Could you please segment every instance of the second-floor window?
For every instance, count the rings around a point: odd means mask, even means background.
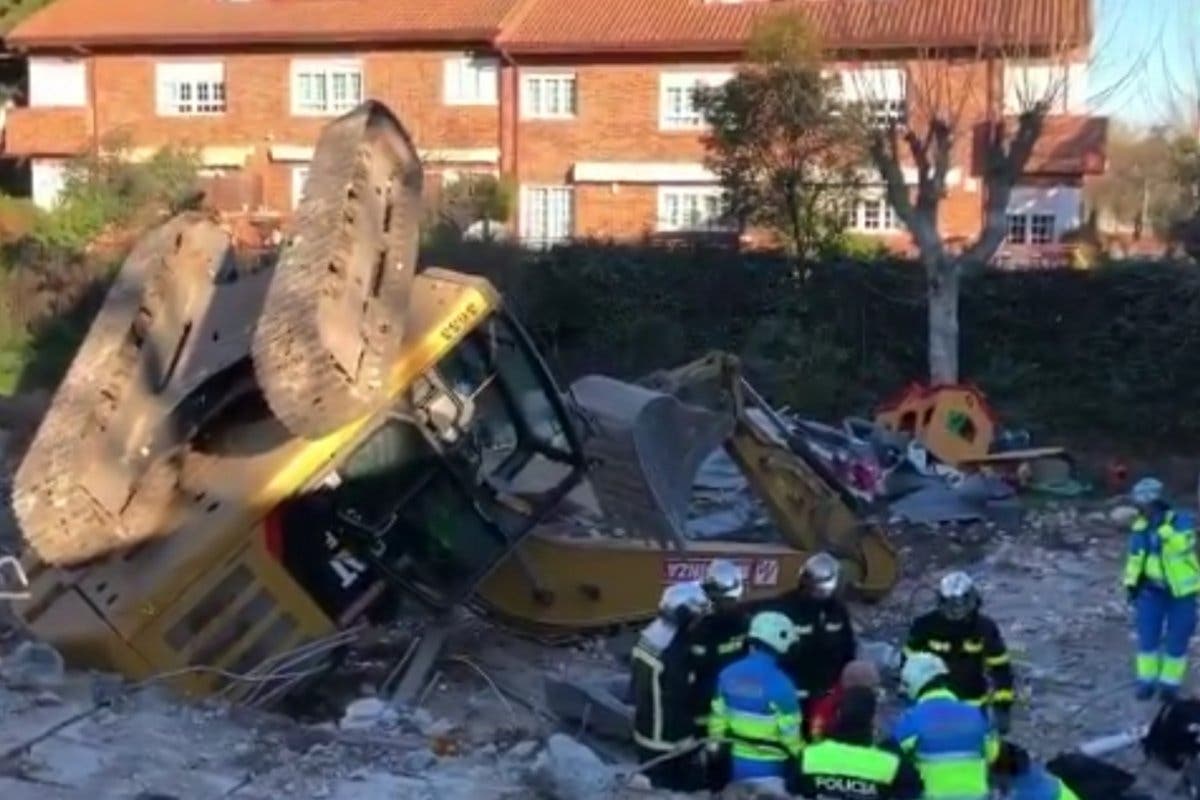
[[[36,107],[81,107],[87,105],[87,85],[86,64],[82,59],[30,58],[28,66],[29,88],[29,105]]]
[[[886,127],[892,124],[904,124],[907,119],[907,75],[903,69],[891,67],[845,69],[840,73],[842,98],[847,102],[859,105],[870,123],[878,127]]]
[[[705,128],[705,121],[697,100],[702,89],[719,87],[730,79],[731,73],[680,73],[666,72],[660,76],[660,94],[659,127],[663,130],[699,130]]]
[[[658,195],[658,214],[657,229],[661,232],[697,232],[721,230],[728,228],[727,212],[728,208],[724,191],[719,187],[660,187]]]
[[[1031,109],[1037,104],[1046,103],[1050,114],[1082,114],[1087,112],[1087,93],[1088,65],[1084,62],[1073,63],[1013,60],[1004,65],[1004,101],[1006,114],[1015,115]]]
[[[308,60],[293,62],[291,73],[291,100],[292,114],[300,116],[332,116],[350,111],[363,101],[364,93],[363,72],[361,62],[354,60]]]
[[[498,101],[498,62],[496,58],[463,56],[446,59],[444,70],[444,102],[449,105],[495,105]]]
[[[220,114],[226,111],[226,90],[223,64],[219,62],[169,62],[156,64],[156,105],[158,116],[186,116]]]
[[[522,90],[521,102],[522,116],[526,118],[557,119],[574,117],[576,110],[576,75],[569,74],[531,74],[524,76],[521,86]]]

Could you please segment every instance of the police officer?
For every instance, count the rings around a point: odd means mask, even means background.
[[[890,746],[913,757],[924,784],[924,800],[988,800],[988,768],[998,755],[999,741],[983,710],[974,705],[960,701],[949,688],[950,673],[945,663],[938,657],[925,652],[918,652],[906,658],[901,674],[901,688],[912,703],[896,723],[889,739]]]
[[[768,611],[756,614],[751,622],[748,635],[750,652],[720,673],[709,719],[709,748],[719,749],[722,743],[729,746],[731,758],[730,778],[733,784],[747,784],[768,792],[784,794],[803,745],[801,734],[801,714],[796,699],[795,687],[778,665],[778,658],[796,642],[795,626],[782,614]]]
[[[949,669],[948,686],[960,700],[990,709],[993,720],[1000,733],[1006,733],[1010,727],[1011,709],[1014,699],[1011,659],[999,628],[993,620],[980,611],[982,600],[971,578],[965,573],[956,571],[945,575],[940,582],[936,609],[916,619],[911,627],[905,649],[905,656],[921,652],[930,653],[942,659]]]
[[[695,745],[691,703],[692,674],[690,669],[689,632],[697,620],[707,613],[710,604],[701,586],[696,581],[668,586],[661,598],[658,617],[643,630],[632,652],[631,692],[635,705],[633,737],[640,763],[657,762],[643,771],[653,786],[674,791],[694,791],[703,788],[704,782],[695,765],[697,751],[682,752]]]
[[[717,559],[710,564],[703,583],[703,588],[712,606],[712,611],[698,621],[690,638],[692,662],[695,679],[693,687],[693,704],[698,736],[706,736],[708,715],[716,689],[718,676],[725,667],[743,657],[747,651],[746,639],[748,623],[745,612],[739,604],[744,595],[745,587],[742,571],[731,560]]]
[[[1138,648],[1136,660],[1137,685],[1136,694],[1139,699],[1151,700],[1156,689],[1165,700],[1175,699],[1186,672],[1188,645],[1196,626],[1196,600],[1200,587],[1200,563],[1197,559],[1194,520],[1189,513],[1173,510],[1163,497],[1163,484],[1156,479],[1147,477],[1133,486],[1132,499],[1139,512],[1133,523],[1123,581],[1130,603],[1134,606]]]
[[[822,552],[808,558],[799,573],[797,587],[779,597],[770,607],[785,614],[796,625],[799,641],[781,663],[797,687],[802,708],[807,719],[815,703],[835,687],[845,666],[855,658],[857,646],[851,619],[847,608],[837,595],[840,579],[840,564],[832,555]]]
[[[992,773],[995,780],[996,787],[1005,792],[1006,800],[1080,800],[1079,796],[1060,779],[1032,760],[1024,749],[1010,742],[1002,742],[998,757],[992,767]]]
[[[808,745],[801,754],[798,784],[800,796],[822,800],[916,800],[922,796],[923,784],[915,767],[905,758],[874,745],[876,702],[876,692],[870,688],[858,686],[847,689],[841,699],[828,738],[818,743]]]

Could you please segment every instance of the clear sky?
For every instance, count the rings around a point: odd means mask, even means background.
[[[1093,0],[1096,16],[1096,27],[1089,80],[1090,99],[1096,111],[1133,124],[1144,125],[1183,121],[1184,113],[1190,126],[1200,124],[1200,18],[1200,0]]]

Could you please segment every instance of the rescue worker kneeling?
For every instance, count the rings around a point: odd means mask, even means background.
[[[832,725],[825,740],[807,746],[801,754],[797,784],[801,796],[818,800],[917,800],[922,796],[923,786],[919,773],[905,758],[874,746],[876,701],[876,692],[871,688],[853,687],[846,690],[841,699]]]
[[[1003,742],[1000,747],[999,755],[992,767],[997,786],[1008,800],[1080,800],[1079,796],[1062,781],[1039,764],[1035,763],[1024,749],[1010,742]]]
[[[658,618],[643,631],[632,652],[631,694],[635,705],[633,737],[640,763],[656,762],[643,771],[653,786],[674,791],[694,791],[704,788],[704,776],[696,764],[697,748],[690,696],[692,681],[689,630],[709,609],[709,602],[700,584],[692,582],[670,586],[662,594]]]
[[[984,711],[976,706],[959,700],[948,687],[949,671],[942,659],[927,653],[914,653],[907,658],[901,671],[901,688],[913,704],[895,724],[889,742],[900,752],[912,755],[924,783],[926,800],[986,800],[989,794],[988,767],[998,756],[999,740]]]
[[[785,794],[795,774],[798,758],[802,749],[801,718],[794,685],[779,666],[778,660],[797,640],[796,628],[787,617],[777,612],[761,612],[752,619],[748,634],[750,653],[720,672],[709,720],[709,759],[722,758],[723,745],[728,745],[731,762],[730,775],[731,783],[753,785],[758,789]]]

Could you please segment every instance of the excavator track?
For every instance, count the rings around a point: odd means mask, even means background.
[[[230,240],[213,219],[201,213],[188,213],[175,217],[141,238],[133,248],[54,397],[14,479],[13,507],[28,545],[49,565],[71,566],[158,535],[158,519],[176,485],[182,453],[172,450],[150,464],[121,514],[112,514],[88,492],[80,478],[91,471],[105,469],[106,434],[137,374],[143,330],[159,309],[162,286],[181,270],[209,269],[213,259],[222,257]]]
[[[383,105],[370,101],[325,127],[317,143],[303,197],[287,235],[254,339],[253,358],[256,374],[271,410],[290,431],[303,438],[316,439],[361,416],[387,400],[387,372],[400,353],[416,264],[423,173],[415,146],[397,119]]]

